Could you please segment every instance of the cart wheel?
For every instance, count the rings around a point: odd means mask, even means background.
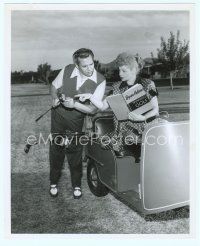
[[[106,196],[109,192],[108,188],[104,185],[103,185],[99,179],[97,169],[95,163],[91,160],[90,160],[87,167],[87,179],[88,185],[91,191],[95,196],[100,197]]]

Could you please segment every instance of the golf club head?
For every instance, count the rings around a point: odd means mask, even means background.
[[[24,148],[24,152],[27,154],[29,152],[31,145],[30,144],[26,144]]]
[[[28,153],[31,147],[31,146],[36,145],[39,143],[37,141],[32,144],[26,144],[24,148],[24,152],[27,153]]]

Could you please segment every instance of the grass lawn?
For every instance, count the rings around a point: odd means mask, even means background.
[[[55,200],[48,195],[49,183],[48,145],[39,146],[37,145],[30,150],[29,154],[25,154],[23,150],[27,136],[41,132],[44,136],[48,136],[50,128],[50,114],[48,114],[36,124],[34,120],[50,106],[50,96],[32,96],[30,97],[12,97],[11,104],[12,111],[11,116],[12,123],[11,134],[12,149],[11,164],[11,227],[12,233],[106,233],[157,234],[185,234],[189,233],[189,211],[187,207],[182,208],[144,217],[118,200],[111,194],[103,198],[97,198],[90,192],[86,180],[86,171],[84,167],[83,184],[83,196],[81,200],[77,201],[72,198],[69,171],[67,161],[65,162],[61,179],[59,184],[60,194]],[[187,120],[189,116],[187,112],[183,114],[174,114],[170,115],[170,121]]]

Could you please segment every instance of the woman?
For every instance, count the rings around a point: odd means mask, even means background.
[[[118,122],[115,116],[114,119],[115,131],[111,135],[111,144],[117,155],[123,157],[125,149],[132,152],[137,162],[139,162],[140,152],[141,149],[142,133],[147,125],[153,123],[162,121],[163,120],[158,118],[159,114],[158,99],[158,92],[153,81],[145,78],[140,78],[139,73],[143,66],[143,62],[141,58],[130,53],[125,52],[118,55],[116,62],[119,68],[119,75],[122,81],[116,82],[113,86],[113,94],[118,94],[124,92],[132,86],[136,84],[141,84],[146,93],[146,94],[152,105],[152,110],[142,115],[137,114],[131,111],[128,116],[129,120],[124,122]],[[107,108],[109,107],[105,100],[104,104],[105,104]],[[128,139],[129,139],[131,143],[127,143]]]

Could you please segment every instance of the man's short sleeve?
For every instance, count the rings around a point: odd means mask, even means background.
[[[63,83],[64,69],[64,67],[59,73],[52,83],[53,86],[57,89],[61,88]]]

